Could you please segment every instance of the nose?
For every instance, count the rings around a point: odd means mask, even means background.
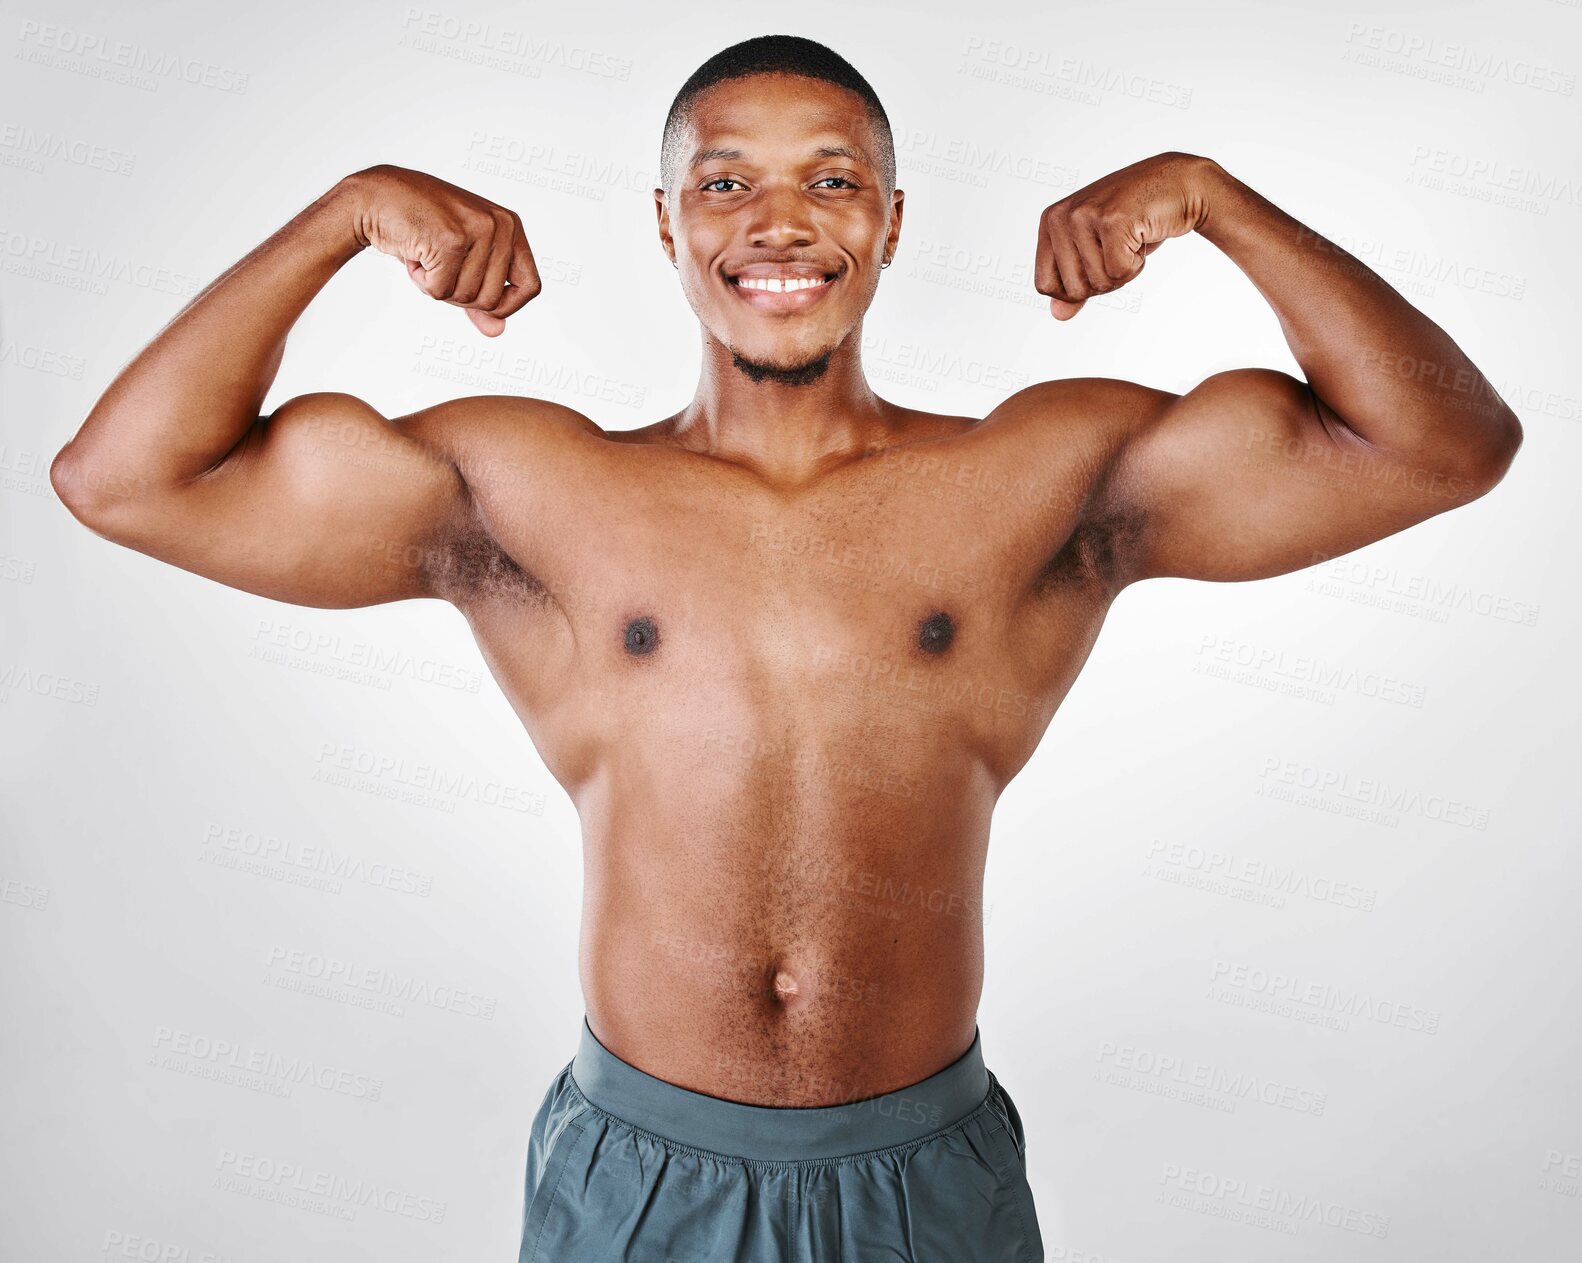
[[[754,247],[776,249],[812,244],[817,235],[809,216],[806,201],[797,187],[766,186],[753,201],[751,218],[748,227],[748,239]]]

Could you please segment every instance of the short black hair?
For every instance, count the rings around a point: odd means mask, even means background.
[[[660,181],[668,197],[684,157],[676,152],[682,127],[687,122],[694,99],[708,88],[723,81],[759,74],[788,74],[824,81],[855,92],[863,101],[879,141],[879,152],[874,155],[887,194],[895,190],[896,172],[893,136],[888,116],[869,82],[845,59],[818,41],[791,35],[764,35],[739,42],[711,56],[684,82],[667,115],[661,145]]]

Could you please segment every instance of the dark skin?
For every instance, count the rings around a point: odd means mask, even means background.
[[[972,1039],[982,980],[981,888],[991,813],[1074,682],[1119,591],[1154,576],[1233,581],[1278,575],[1363,546],[1487,493],[1520,445],[1520,424],[1450,338],[1362,264],[1293,220],[1207,158],[1171,152],[1131,165],[1046,208],[1038,223],[1035,283],[1058,319],[1136,277],[1153,247],[1196,230],[1236,262],[1272,306],[1306,380],[1261,367],[1214,374],[1181,395],[1111,378],[1048,380],[1016,393],[983,418],[922,413],[877,396],[859,360],[862,319],[900,235],[904,194],[883,187],[872,126],[854,94],[820,82],[774,74],[718,84],[697,100],[673,189],[655,191],[659,236],[702,327],[702,378],[685,408],[640,430],[605,430],[574,408],[521,397],[466,397],[390,420],[348,394],[302,395],[260,415],[288,330],[331,274],[367,246],[401,258],[423,293],[461,307],[483,335],[495,336],[540,286],[515,214],[427,175],[384,166],[349,177],[204,291],[115,380],[53,466],[54,485],[74,515],[105,537],[231,586],[301,605],[345,608],[427,596],[456,604],[549,769],[576,802],[585,834],[581,977],[593,1032],[620,1057],[681,1087],[760,1105],[820,1105],[887,1092],[927,1077],[961,1055]],[[801,271],[819,283],[800,295],[745,294],[733,278],[754,267]]]

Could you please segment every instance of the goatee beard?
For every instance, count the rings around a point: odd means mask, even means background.
[[[787,386],[804,386],[814,383],[826,373],[832,358],[833,350],[827,352],[803,365],[787,368],[748,359],[733,349],[732,354],[732,365],[757,384],[768,381]]]

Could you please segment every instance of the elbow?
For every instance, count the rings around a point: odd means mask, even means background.
[[[1522,443],[1524,435],[1523,428],[1515,412],[1507,408],[1503,420],[1508,451],[1504,459],[1504,468],[1508,468],[1514,458]]]
[[[1508,408],[1490,424],[1488,437],[1474,460],[1470,461],[1463,472],[1463,480],[1474,488],[1476,497],[1486,494],[1502,481],[1514,461],[1523,441],[1523,429],[1517,415]]]
[[[1490,487],[1497,484],[1506,474],[1520,449],[1524,435],[1523,428],[1515,412],[1507,408],[1501,416],[1496,427],[1497,439],[1493,456],[1489,464]]]
[[[74,440],[65,445],[54,457],[49,470],[50,483],[56,495],[75,519],[100,535],[110,537],[110,524],[130,499],[126,488],[93,461],[75,450],[78,441]]]
[[[82,521],[87,506],[86,482],[82,474],[82,462],[73,452],[75,439],[61,448],[52,461],[49,472],[50,483],[56,495],[72,515]]]

